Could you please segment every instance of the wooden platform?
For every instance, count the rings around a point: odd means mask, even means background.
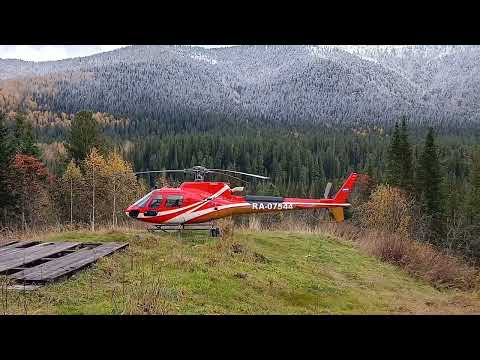
[[[46,283],[52,282],[70,275],[83,268],[93,263],[102,257],[110,255],[114,252],[127,247],[128,243],[105,242],[101,243],[57,242],[20,241],[16,241],[4,244],[0,246],[0,275],[6,275],[13,283],[12,288],[21,288],[27,286],[31,289],[35,288]]]

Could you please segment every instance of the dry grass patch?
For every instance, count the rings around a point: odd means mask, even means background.
[[[376,230],[361,230],[348,224],[329,225],[326,231],[337,237],[350,240],[370,255],[403,268],[411,274],[428,282],[438,288],[456,288],[464,290],[472,290],[480,288],[480,273],[477,269],[467,264],[465,260],[460,257],[449,254],[429,244],[405,238],[399,235]]]

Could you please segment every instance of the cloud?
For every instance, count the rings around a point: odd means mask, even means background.
[[[44,61],[59,60],[68,58],[88,56],[98,53],[114,50],[118,48],[124,47],[127,45],[0,45],[0,58],[7,59],[19,59],[29,61]],[[233,45],[196,45],[201,47],[210,48],[227,47]]]

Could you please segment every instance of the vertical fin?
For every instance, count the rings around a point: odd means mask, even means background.
[[[344,203],[347,201],[350,194],[353,190],[353,188],[357,180],[358,174],[356,173],[352,173],[345,182],[336,194],[334,198],[335,202],[340,203]]]

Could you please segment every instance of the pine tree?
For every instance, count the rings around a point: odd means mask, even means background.
[[[417,174],[417,190],[423,210],[429,218],[428,223],[430,232],[428,238],[438,243],[444,232],[442,221],[443,213],[443,195],[441,189],[442,179],[440,165],[432,127],[430,128],[426,137],[424,148],[419,160]]]
[[[67,135],[67,142],[65,146],[70,156],[77,162],[83,161],[90,153],[93,147],[101,150],[104,146],[104,140],[101,136],[99,126],[92,113],[85,111],[81,111],[76,114],[72,122],[69,133]]]

